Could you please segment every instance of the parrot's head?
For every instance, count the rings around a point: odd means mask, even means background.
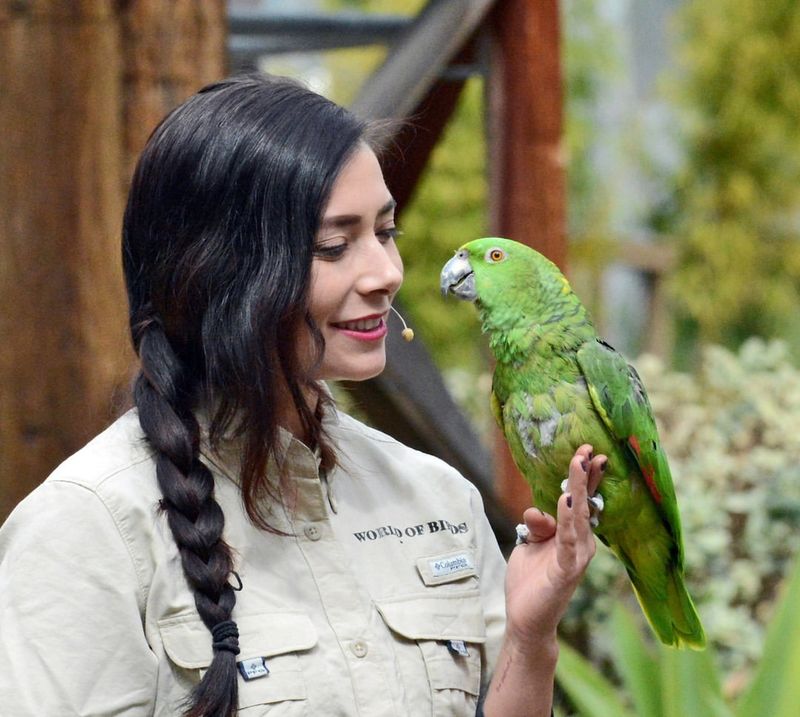
[[[473,240],[461,246],[443,268],[440,277],[440,284],[443,295],[450,293],[461,299],[475,302],[486,330],[505,330],[544,323],[563,313],[565,303],[580,305],[567,280],[556,266],[543,255],[526,245],[504,238],[491,237]]]

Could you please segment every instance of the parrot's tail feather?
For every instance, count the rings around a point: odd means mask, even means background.
[[[635,593],[642,609],[656,635],[664,644],[680,648],[686,647],[700,651],[706,647],[706,636],[698,614],[685,586],[681,572],[674,568],[667,575],[666,596],[662,590],[657,595],[633,575],[631,577]]]

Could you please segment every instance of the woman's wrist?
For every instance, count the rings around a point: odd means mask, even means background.
[[[504,643],[511,649],[523,656],[529,653],[542,655],[548,654],[552,655],[553,659],[557,659],[558,653],[557,622],[540,618],[534,621],[527,620],[522,622],[516,621],[508,614],[505,628]]]
[[[559,649],[555,634],[549,639],[533,639],[520,641],[512,637],[507,632],[483,707],[483,714],[487,717],[506,717],[519,715],[545,717],[551,713],[555,672]]]
[[[549,664],[555,667],[559,654],[559,647],[556,633],[530,635],[524,636],[507,630],[504,641],[504,646],[507,652],[514,657],[515,661],[535,663],[543,667]]]

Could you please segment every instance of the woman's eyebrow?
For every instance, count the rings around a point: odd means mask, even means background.
[[[378,216],[382,216],[391,212],[396,208],[397,204],[396,200],[394,198],[390,198],[382,208],[378,211]]]
[[[360,224],[363,216],[355,214],[347,214],[345,215],[339,215],[323,218],[319,229],[344,228]],[[381,217],[392,212],[395,208],[397,204],[395,199],[391,198],[379,210],[377,216]]]

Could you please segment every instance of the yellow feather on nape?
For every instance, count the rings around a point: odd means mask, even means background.
[[[562,282],[563,286],[562,287],[562,294],[567,294],[571,292],[571,287],[568,280],[563,275],[559,277]]]

